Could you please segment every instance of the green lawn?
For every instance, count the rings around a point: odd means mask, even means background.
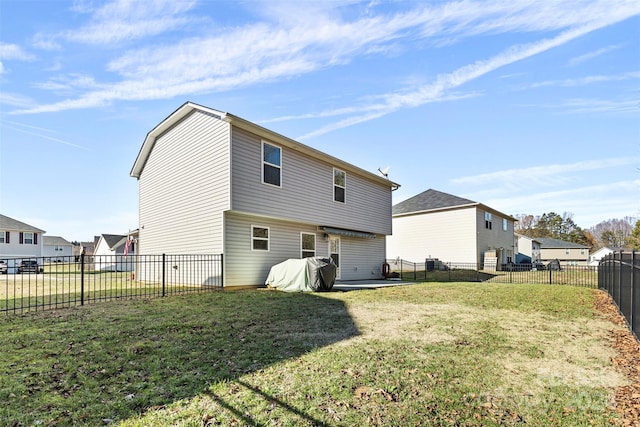
[[[13,426],[42,425],[200,426],[211,425],[345,426],[360,425],[463,425],[610,426],[616,416],[611,408],[614,388],[626,383],[610,362],[614,354],[605,339],[612,330],[620,327],[601,319],[592,307],[595,290],[565,286],[458,283],[432,283],[365,291],[295,294],[264,290],[203,293],[159,299],[107,302],[90,306],[4,317],[0,323],[0,402],[0,419]]]

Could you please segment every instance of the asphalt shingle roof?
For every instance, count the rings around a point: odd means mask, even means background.
[[[72,246],[72,244],[65,239],[61,237],[57,236],[43,236],[43,245],[50,246]]]
[[[36,227],[30,225],[14,219],[4,215],[0,214],[0,229],[3,230],[25,231],[30,232],[37,232],[44,233],[45,231]]]
[[[582,245],[577,243],[564,241],[559,239],[551,238],[533,238],[540,243],[540,248],[552,249],[575,248],[589,248],[588,246]]]
[[[123,239],[127,238],[126,237],[125,235],[102,234],[102,236],[112,250],[114,246]]]
[[[430,189],[421,193],[393,206],[392,211],[393,215],[424,211],[470,205],[477,205],[480,204],[471,200],[449,194],[435,190]]]

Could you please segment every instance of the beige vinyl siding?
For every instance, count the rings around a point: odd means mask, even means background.
[[[485,225],[485,213],[487,210],[481,208],[477,208],[478,244],[477,242],[478,252],[478,262],[483,262],[483,256],[484,252],[490,249],[498,249],[502,248],[504,251],[504,258],[499,261],[506,264],[507,251],[511,251],[512,262],[515,260],[514,247],[514,226],[513,221],[507,221],[507,231],[503,231],[503,217],[493,211],[489,211],[492,215],[492,229],[487,229]]]
[[[341,237],[340,280],[361,280],[378,279],[382,278],[382,266],[385,261],[385,236],[379,235],[374,239],[365,239]]]
[[[269,271],[272,266],[291,258],[296,259],[301,259],[300,232],[316,234],[316,256],[326,256],[328,249],[322,233],[316,230],[316,226],[277,220],[231,212],[226,212],[225,219],[226,238],[224,251],[225,255],[225,287],[264,285]],[[251,226],[269,227],[269,251],[252,250]]]
[[[561,265],[587,265],[589,258],[589,251],[587,248],[583,249],[577,248],[569,248],[567,253],[567,248],[542,248],[540,257],[543,262],[546,263],[553,260],[558,259]]]
[[[140,230],[138,254],[168,254],[221,253],[223,245],[222,212],[229,208],[229,125],[204,112],[195,111],[157,139],[139,179],[139,220]]]
[[[226,238],[225,243],[225,287],[263,285],[272,266],[291,258],[301,259],[300,232],[316,234],[316,256],[328,257],[328,242],[324,237],[324,233],[318,230],[315,226],[231,212],[226,212],[225,217]],[[380,235],[375,239],[341,238],[341,280],[376,279],[380,278],[385,251],[385,237]],[[251,226],[269,227],[270,232],[269,251],[251,251]]]
[[[477,263],[476,208],[459,209],[393,217],[393,234],[387,237],[387,258],[393,259],[397,258],[422,264],[427,258],[436,258],[444,262]]]
[[[281,218],[297,222],[358,230],[381,234],[391,234],[391,190],[389,186],[369,180],[346,169],[346,203],[334,202],[333,165],[312,158],[271,141],[266,141],[280,147],[282,151],[281,171],[282,187],[275,187],[262,183],[261,173],[262,163],[261,156],[262,138],[234,127],[232,133],[232,210]]]

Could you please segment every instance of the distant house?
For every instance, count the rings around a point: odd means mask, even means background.
[[[598,266],[600,262],[601,259],[610,254],[614,252],[614,250],[607,247],[602,247],[589,255],[588,265],[591,266]]]
[[[43,236],[43,249],[42,256],[45,257],[45,261],[50,262],[56,262],[63,261],[67,258],[73,255],[72,248],[73,250],[73,245],[64,238],[57,236]]]
[[[130,239],[129,235],[102,234],[98,238],[93,257],[94,265],[94,269],[100,271],[134,271],[135,263],[135,242],[130,241],[128,249],[125,254],[128,239]]]
[[[587,266],[589,259],[589,247],[584,245],[553,238],[535,238],[535,241],[539,242],[540,250],[540,261],[545,264],[556,259],[559,261],[561,266]]]
[[[502,265],[513,261],[514,253],[514,218],[486,205],[474,201],[435,190],[430,189],[393,206],[392,212],[393,224],[393,234],[387,237],[387,258],[392,259],[398,258],[409,261],[421,263],[428,259],[437,259],[441,261],[497,269]]]
[[[367,171],[234,115],[187,102],[148,132],[130,174],[139,180],[139,254],[224,254],[223,279],[224,287],[264,285],[271,267],[288,259],[312,256],[331,257],[338,266],[338,278],[345,280],[381,278],[385,258],[385,236],[391,234],[392,190],[399,186],[384,177]],[[139,272],[136,277],[158,280],[152,273]],[[203,276],[193,282],[207,283],[211,278]]]
[[[540,242],[535,238],[530,237],[516,233],[515,234],[515,241],[516,263],[532,263],[541,262]]]
[[[4,215],[0,214],[0,259],[6,259],[11,273],[21,259],[28,258],[41,258],[43,253],[42,237],[45,231],[41,229]]]

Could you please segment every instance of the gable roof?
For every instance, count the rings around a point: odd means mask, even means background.
[[[446,208],[468,206],[478,205],[478,203],[470,200],[449,194],[431,189],[425,191],[408,199],[393,206],[392,211],[393,214],[403,214],[408,213],[423,212]]]
[[[102,234],[101,236],[103,239],[108,245],[110,249],[113,249],[122,241],[123,244],[126,239],[126,236],[124,235]]]
[[[43,245],[48,246],[72,246],[72,244],[65,239],[61,237],[57,236],[43,236]]]
[[[190,102],[186,102],[149,132],[144,141],[130,173],[132,177],[139,178],[156,141],[160,136],[196,110],[213,116],[218,119],[250,132],[288,148],[295,150],[313,158],[321,160],[352,173],[364,176],[371,180],[387,185],[396,190],[400,185],[384,177],[365,170],[308,146],[232,114],[215,110],[207,107]]]
[[[536,238],[534,239],[540,243],[540,249],[561,249],[572,248],[589,249],[589,247],[584,245],[572,242],[569,242],[554,238]]]
[[[19,231],[36,232],[45,233],[45,231],[25,223],[14,219],[4,215],[0,214],[0,229],[8,231],[10,230]]]
[[[478,207],[497,214],[513,221],[517,220],[511,216],[500,212],[481,203],[432,189],[429,189],[421,193],[395,205],[392,208],[392,215],[397,216],[446,210],[473,207]]]

